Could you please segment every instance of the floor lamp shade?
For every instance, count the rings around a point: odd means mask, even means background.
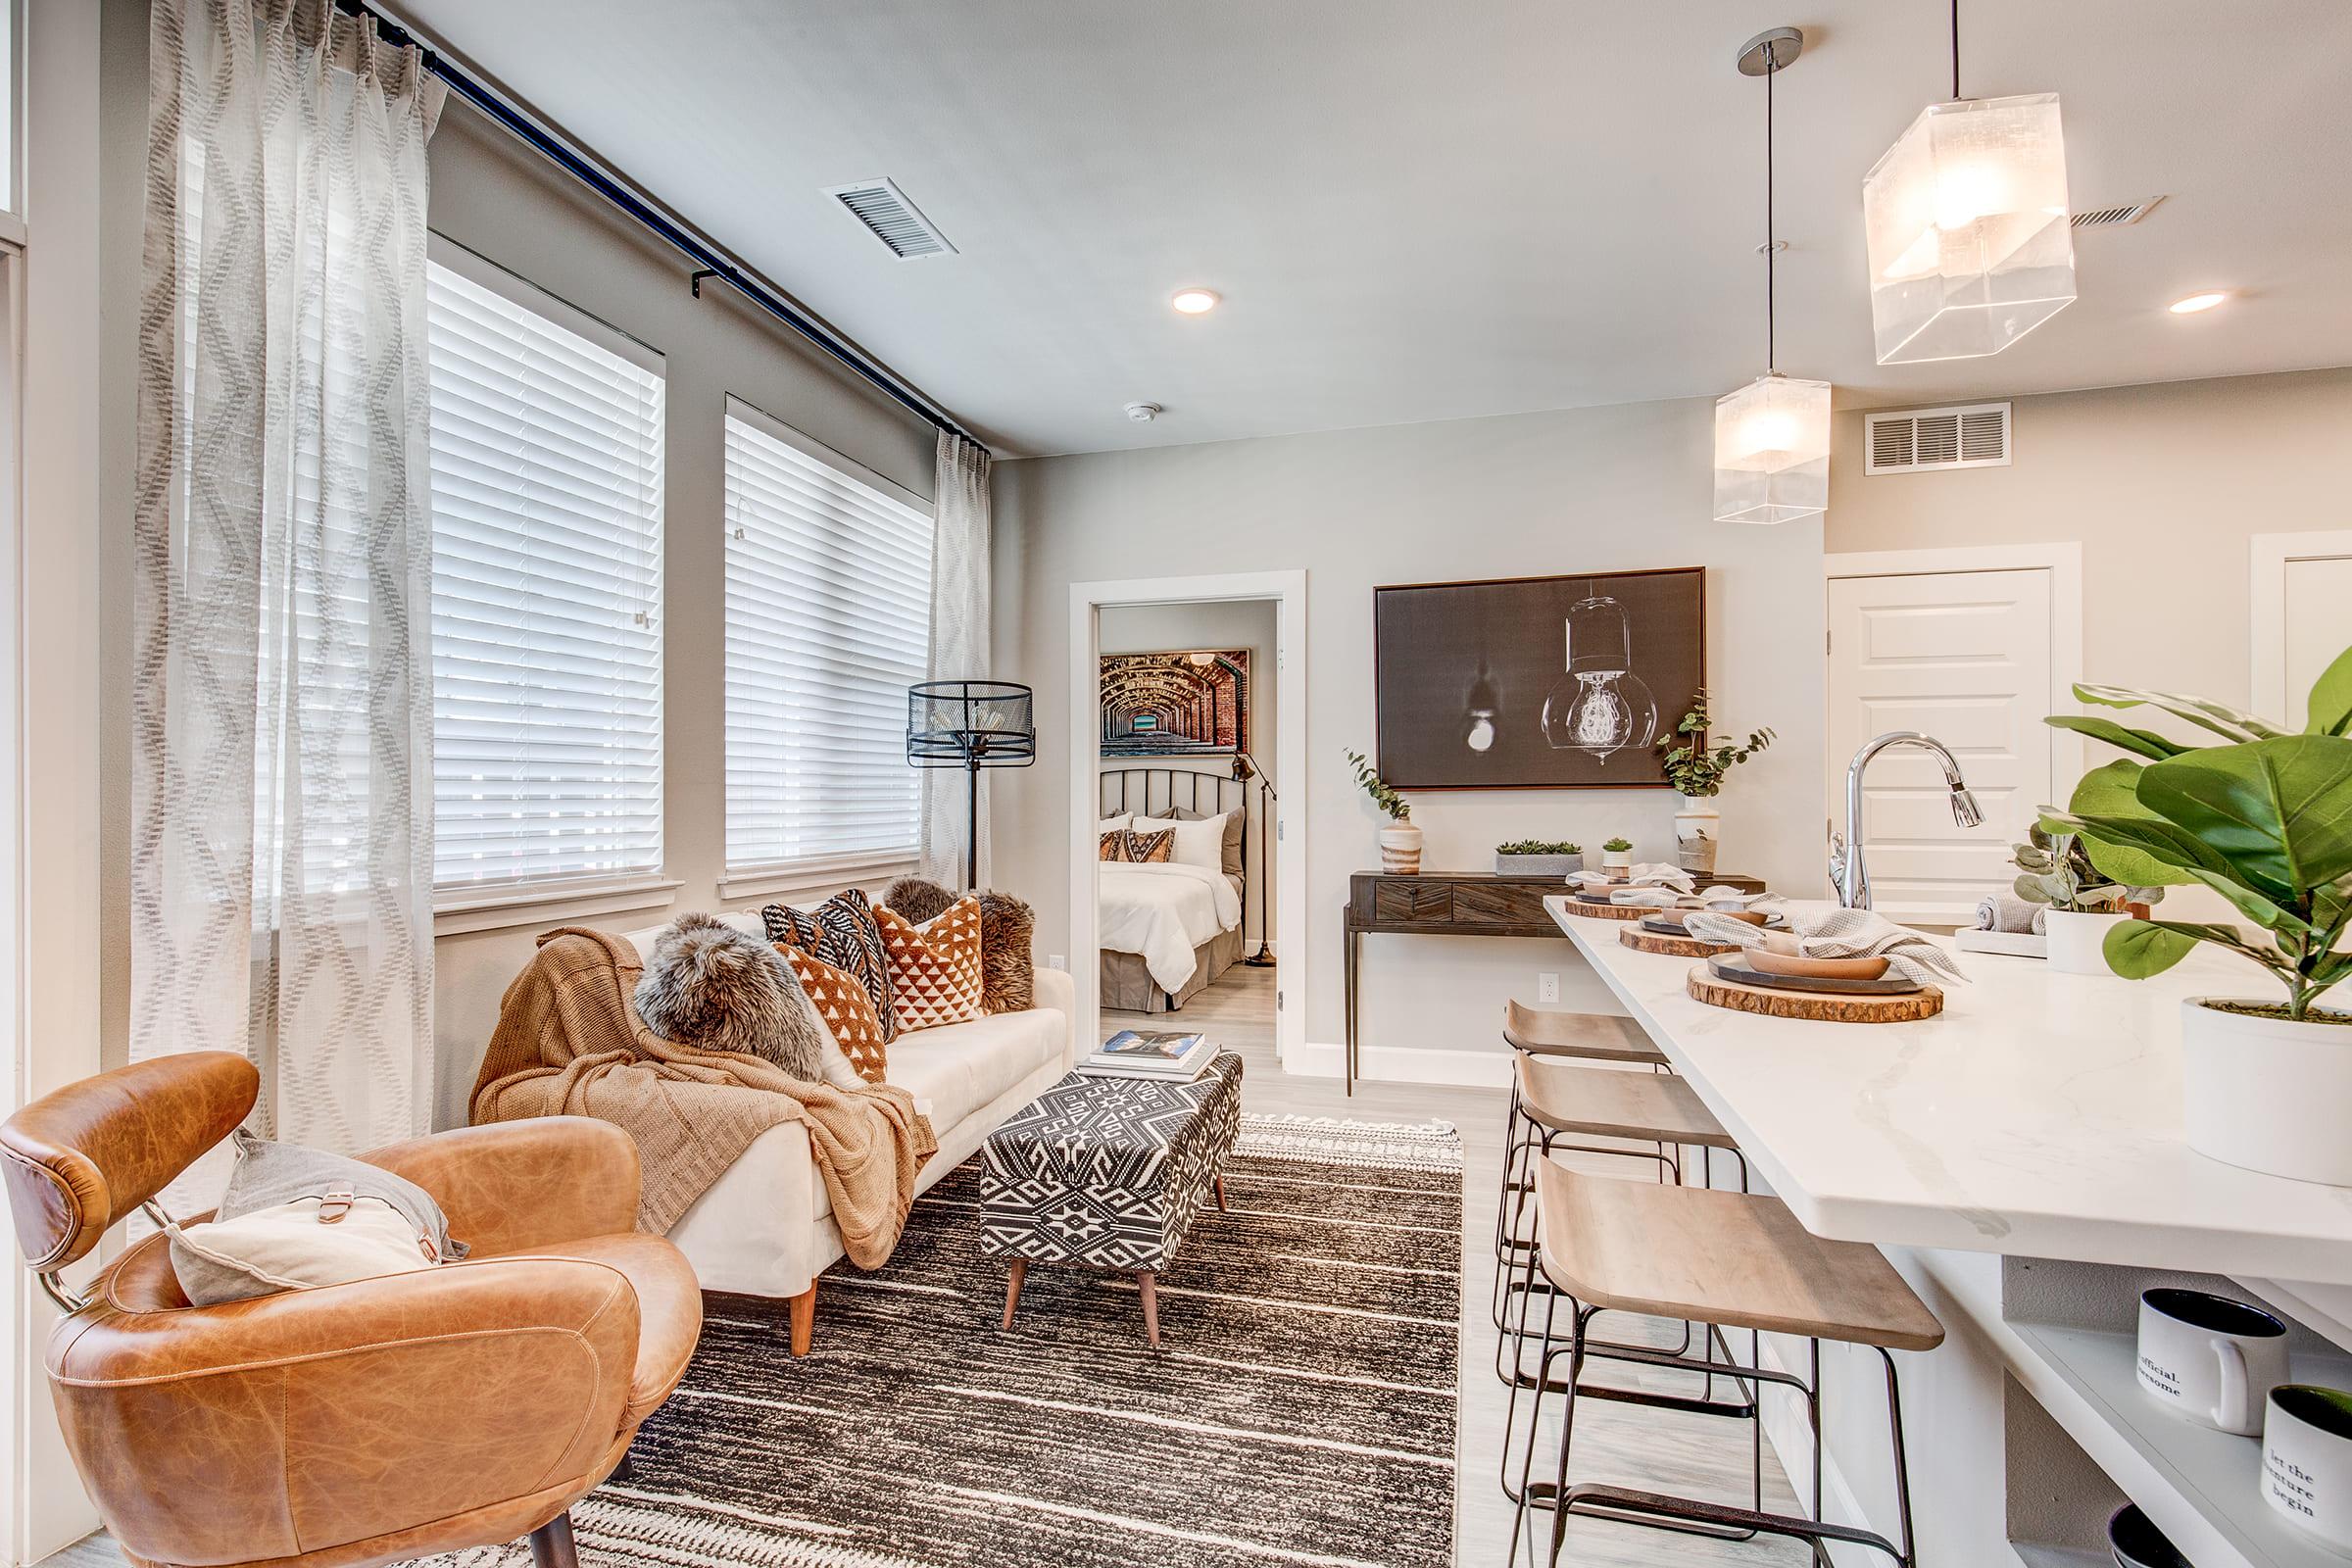
[[[1923,111],[1866,176],[1863,192],[1876,359],[1882,365],[1995,355],[2076,300],[2077,287],[2059,98],[2045,93],[1934,104]]]
[[[906,746],[908,763],[917,768],[957,767],[967,770],[967,831],[965,859],[967,888],[977,888],[977,779],[982,767],[1030,766],[1036,760],[1033,691],[1024,684],[979,680],[922,682],[909,687]]]
[[[1768,373],[1717,401],[1715,413],[1714,518],[1724,521],[1777,523],[1824,513],[1828,502],[1832,390],[1830,383]]]

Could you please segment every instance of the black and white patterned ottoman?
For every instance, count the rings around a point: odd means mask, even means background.
[[[1075,1264],[1136,1275],[1150,1345],[1158,1347],[1155,1275],[1166,1266],[1212,1191],[1223,1209],[1222,1167],[1238,1137],[1243,1059],[1230,1051],[1218,1054],[1201,1078],[1185,1083],[1070,1073],[992,1133],[984,1144],[980,1200],[984,1251],[1010,1259],[1004,1325],[1010,1329],[1026,1266],[1032,1261]]]

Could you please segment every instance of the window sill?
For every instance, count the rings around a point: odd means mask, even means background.
[[[631,877],[476,889],[452,888],[438,893],[435,900],[434,934],[439,937],[532,925],[545,926],[564,923],[578,917],[664,907],[674,904],[683,880],[649,873]]]
[[[801,861],[786,865],[729,871],[716,885],[721,901],[756,898],[789,898],[831,894],[850,887],[885,882],[917,871],[920,859],[910,853],[834,857]]]

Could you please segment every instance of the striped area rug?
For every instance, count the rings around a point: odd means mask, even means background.
[[[1164,1348],[1148,1350],[1132,1281],[1043,1265],[1031,1269],[1014,1330],[1001,1331],[1004,1267],[978,1250],[976,1158],[921,1199],[897,1255],[875,1275],[840,1266],[822,1282],[814,1354],[788,1359],[783,1303],[711,1295],[703,1344],[680,1391],[639,1435],[631,1479],[603,1488],[573,1511],[584,1562],[664,1568],[742,1563],[762,1568],[1223,1568],[1285,1563],[1336,1568],[1446,1568],[1451,1561],[1461,1216],[1460,1141],[1450,1129],[1248,1116],[1226,1178],[1231,1213],[1206,1209],[1158,1288]],[[519,1545],[446,1558],[469,1568],[499,1568],[525,1559]]]

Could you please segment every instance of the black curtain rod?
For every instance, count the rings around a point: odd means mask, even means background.
[[[756,305],[928,424],[988,450],[985,444],[860,351],[852,348],[718,250],[716,246],[669,218],[602,169],[584,153],[553,133],[389,17],[361,0],[333,0],[337,8],[351,15],[371,18],[387,43],[416,48],[425,69],[501,126],[697,264],[696,296],[706,275],[727,282]]]

